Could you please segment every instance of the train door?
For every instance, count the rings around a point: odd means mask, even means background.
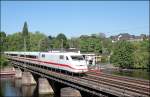
[[[66,63],[64,62],[64,58],[65,60],[64,55],[59,55],[59,57],[58,64],[59,62],[58,68],[61,69],[65,69],[63,65],[60,65]]]

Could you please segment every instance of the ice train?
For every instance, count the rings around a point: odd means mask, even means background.
[[[40,62],[40,64],[44,65],[44,66],[52,68],[59,69],[75,73],[84,73],[88,71],[87,65],[85,60],[81,54],[80,53],[70,52],[4,52],[6,55],[19,60],[26,60],[30,62]]]

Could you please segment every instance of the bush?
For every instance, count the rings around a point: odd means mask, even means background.
[[[110,62],[114,64],[113,65],[123,68],[133,68],[133,62],[134,64],[133,55],[134,49],[132,44],[130,42],[124,41],[118,41],[114,46],[114,47],[113,53],[110,58]]]
[[[4,55],[1,55],[0,60],[0,64],[1,66],[0,67],[2,68],[8,65],[8,61],[6,59]]]
[[[104,63],[108,62],[109,60],[108,61],[108,56],[102,56],[101,58],[101,62]]]

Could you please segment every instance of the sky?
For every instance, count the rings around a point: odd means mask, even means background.
[[[81,35],[88,35],[96,33],[102,32],[106,34],[106,36],[116,35],[120,33],[127,33],[136,35],[145,34],[149,34],[149,1],[1,1],[1,31],[7,32],[5,33],[8,34],[12,34],[16,32],[21,32],[23,27],[24,22],[26,21],[28,25],[28,29],[30,32],[34,32],[39,31],[47,35],[57,36],[57,34],[62,33],[63,33],[68,37],[77,37]]]

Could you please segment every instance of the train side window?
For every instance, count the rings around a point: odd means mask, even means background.
[[[64,56],[62,55],[61,54],[59,58],[61,59],[64,59]]]
[[[42,57],[45,57],[45,54],[42,54]]]
[[[66,60],[69,60],[67,56],[66,55]]]
[[[24,55],[20,55],[20,57],[24,57]]]
[[[17,56],[17,54],[10,54],[10,56]]]
[[[26,55],[27,58],[32,58],[36,59],[37,56],[31,55]]]

